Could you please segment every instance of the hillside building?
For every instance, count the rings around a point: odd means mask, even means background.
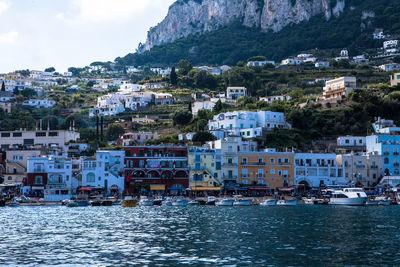
[[[356,78],[354,77],[343,77],[339,78],[327,81],[325,86],[323,89],[323,97],[326,99],[330,99],[341,98],[345,95],[347,97],[350,92],[354,91],[357,87]]]

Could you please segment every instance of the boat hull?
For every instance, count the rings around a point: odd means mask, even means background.
[[[188,205],[188,201],[186,200],[180,200],[172,202],[172,206],[186,207]]]
[[[286,200],[288,201],[283,200],[279,200],[277,203],[277,206],[296,206],[298,204],[298,200]]]
[[[236,206],[251,206],[252,200],[242,200],[238,201],[235,201],[233,205]]]
[[[154,201],[152,200],[144,200],[139,202],[139,206],[152,206],[154,205]]]
[[[214,205],[218,206],[222,207],[222,206],[226,207],[230,207],[233,206],[234,202],[234,200],[223,200],[218,202]]]
[[[375,200],[369,200],[371,201],[367,201],[366,205],[369,206],[378,206],[379,205],[379,201]]]
[[[361,197],[357,198],[331,198],[329,202],[329,205],[339,205],[356,206],[363,206],[367,203],[368,199],[368,197]]]
[[[387,206],[391,205],[392,200],[388,199],[390,200],[385,200],[379,201],[378,205]]]
[[[139,201],[135,200],[124,200],[121,204],[122,207],[135,207],[137,206],[137,202]]]
[[[276,206],[278,201],[279,200],[267,200],[265,201],[259,205],[263,206]]]

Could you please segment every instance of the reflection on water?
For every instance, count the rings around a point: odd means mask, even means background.
[[[235,207],[231,208],[203,207],[146,207],[134,208],[108,207],[86,207],[78,208],[56,207],[34,207],[0,208],[0,265],[94,265],[98,266],[157,265],[252,265],[264,266],[268,265],[287,266],[360,265],[400,265],[399,219],[400,207],[340,207],[318,206],[280,207]]]

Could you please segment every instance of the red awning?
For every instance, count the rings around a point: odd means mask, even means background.
[[[294,190],[296,188],[293,187],[291,188],[278,188],[279,191],[289,192]]]
[[[84,187],[77,190],[81,191],[91,191],[91,189],[86,187]]]

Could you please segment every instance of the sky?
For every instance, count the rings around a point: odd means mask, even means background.
[[[116,57],[125,55],[136,50],[140,42],[144,43],[150,27],[155,26],[167,15],[168,7],[176,0],[0,0],[0,73],[6,73],[16,70],[26,69],[35,70],[43,70],[48,67],[55,67],[57,71],[62,72],[66,71],[68,67],[84,67],[95,61],[113,61]]]

